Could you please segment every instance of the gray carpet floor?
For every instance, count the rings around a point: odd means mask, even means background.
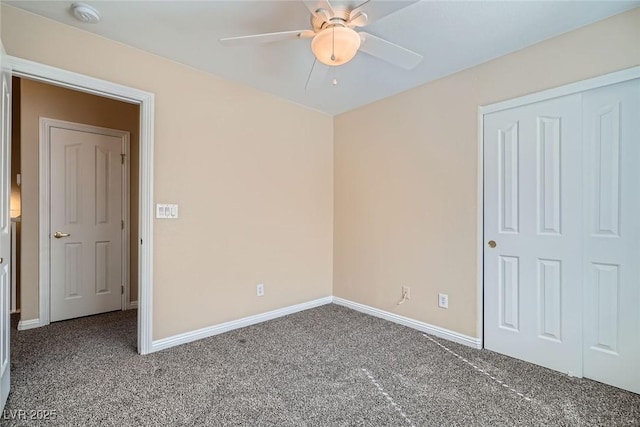
[[[57,323],[41,328],[12,334],[12,389],[1,424],[14,425],[139,425],[352,426],[512,426],[516,425],[603,426],[640,426],[640,396],[585,379],[577,379],[485,350],[476,350],[440,339],[424,337],[423,333],[335,305],[327,305],[145,356],[136,354],[136,311],[111,313]],[[9,410],[56,410],[57,420],[36,422],[6,419]]]

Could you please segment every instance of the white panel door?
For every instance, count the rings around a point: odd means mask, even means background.
[[[583,105],[585,169],[584,180],[585,246],[584,273],[585,277],[584,338],[584,376],[640,393],[640,79],[627,82],[585,92]]]
[[[52,127],[50,131],[50,189],[51,211],[50,215],[51,249],[50,321],[56,321],[121,309],[122,259],[122,169],[121,161],[122,138],[88,132]]]
[[[12,261],[10,257],[11,252],[10,243],[10,181],[11,149],[11,72],[4,67],[4,49],[0,53],[1,86],[0,117],[2,127],[0,138],[0,411],[4,408],[10,389],[10,319],[9,315],[10,309],[9,305],[11,276],[10,271]]]
[[[484,120],[484,233],[485,243],[484,260],[485,314],[484,333],[486,348],[543,366],[578,376],[582,375],[581,350],[581,323],[582,297],[581,293],[582,255],[580,240],[582,232],[581,193],[581,95],[577,94],[485,115]]]

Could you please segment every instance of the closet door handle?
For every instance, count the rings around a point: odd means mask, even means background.
[[[69,237],[70,235],[70,233],[65,233],[58,231],[56,231],[53,236],[58,239],[61,238],[65,237]]]

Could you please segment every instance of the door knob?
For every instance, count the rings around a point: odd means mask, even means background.
[[[491,248],[495,248],[496,246],[496,242],[492,240],[491,239],[488,243],[489,247]]]
[[[63,233],[59,231],[57,231],[54,233],[54,237],[60,239],[58,238],[69,237],[70,235],[70,233]]]

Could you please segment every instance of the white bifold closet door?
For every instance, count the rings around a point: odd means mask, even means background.
[[[583,261],[584,305],[584,376],[629,390],[640,393],[640,79],[606,87],[583,93],[583,140],[585,160],[584,176],[584,257]]]
[[[640,393],[640,79],[627,82],[484,115],[484,261],[484,336],[486,348],[575,376],[584,376]]]
[[[579,94],[503,111],[485,116],[485,214],[485,241],[495,241],[497,246],[485,248],[485,346],[492,350],[553,369],[577,375],[581,372],[581,288],[578,283],[581,277],[582,261],[581,253],[582,213],[580,199],[582,193],[580,136],[581,132],[581,98]]]

